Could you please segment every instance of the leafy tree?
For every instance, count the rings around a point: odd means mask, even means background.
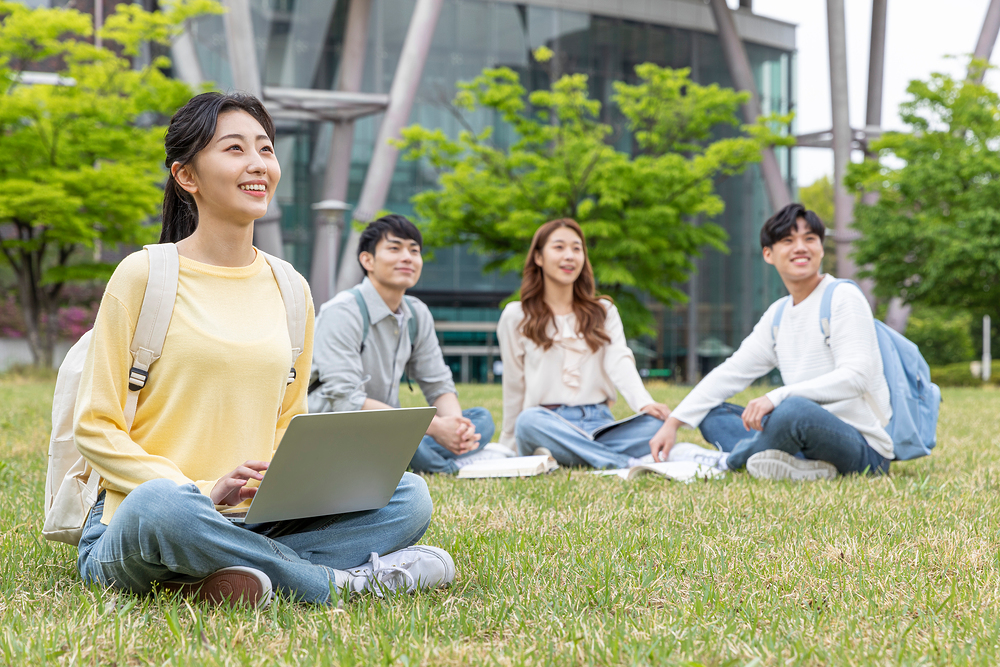
[[[164,75],[170,60],[157,56],[146,66],[134,68],[132,60],[145,42],[167,44],[189,16],[222,9],[212,0],[177,0],[163,3],[164,11],[147,12],[137,5],[119,5],[102,28],[102,38],[117,43],[117,48],[97,47],[86,41],[93,33],[90,16],[71,9],[30,9],[20,4],[0,0],[0,151],[5,157],[0,166],[0,256],[13,268],[31,349],[37,365],[51,365],[57,303],[66,281],[106,277],[113,268],[96,260],[99,245],[137,244],[156,240],[157,226],[148,223],[162,201],[163,126],[154,124],[171,114],[192,95],[189,87]],[[54,69],[60,78],[57,85],[33,85],[25,81],[25,72]]]
[[[737,134],[739,110],[747,95],[713,85],[703,86],[691,82],[688,69],[674,70],[643,63],[635,69],[640,81],[635,85],[616,82],[613,102],[625,119],[633,141],[632,154],[614,149],[615,128],[600,121],[601,103],[588,97],[588,77],[578,74],[564,75],[549,88],[527,94],[516,73],[507,68],[487,69],[472,81],[461,83],[452,108],[467,128],[452,140],[440,130],[414,126],[404,129],[400,143],[408,160],[425,160],[439,175],[439,189],[423,192],[412,198],[418,215],[425,223],[429,246],[468,244],[491,259],[487,268],[520,272],[534,230],[548,220],[567,216],[578,220],[585,233],[599,291],[615,297],[630,337],[651,331],[652,317],[637,295],[644,291],[665,305],[687,299],[674,285],[685,281],[693,266],[691,259],[707,246],[725,250],[726,233],[710,220],[722,212],[724,205],[714,188],[718,179],[742,172],[748,164],[759,160],[763,143],[781,141],[763,121]],[[491,111],[515,136],[510,142],[498,142],[491,126],[475,132],[463,115],[479,110]],[[719,138],[713,133],[721,127],[732,137]]]
[[[900,107],[902,120],[911,128],[909,132],[889,132],[872,144],[881,160],[851,165],[847,181],[852,188],[880,193],[877,204],[856,206],[856,228],[864,235],[856,244],[855,259],[876,282],[876,295],[883,298],[899,295],[905,302],[965,309],[978,315],[997,313],[1000,302],[1000,147],[1000,95],[974,80],[956,80],[946,74],[934,74],[926,81],[912,81],[907,89],[912,98]]]

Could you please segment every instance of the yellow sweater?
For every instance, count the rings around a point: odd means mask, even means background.
[[[285,389],[292,356],[284,306],[277,283],[264,256],[259,251],[252,265],[236,268],[210,266],[181,256],[177,297],[161,358],[151,366],[146,386],[140,393],[132,433],[126,433],[124,411],[131,358],[129,350],[148,276],[148,255],[142,250],[124,259],[112,276],[101,303],[81,380],[75,415],[76,446],[102,477],[101,485],[107,492],[102,523],[107,524],[127,494],[151,479],[168,478],[180,484],[193,483],[208,496],[217,480],[248,460],[269,461],[292,417],[305,411],[311,363],[314,314],[308,284],[302,279],[308,311],[304,350],[295,364],[298,379]]]

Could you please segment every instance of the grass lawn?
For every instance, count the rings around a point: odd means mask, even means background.
[[[735,473],[722,480],[683,485],[652,477],[629,483],[568,470],[528,480],[429,479],[436,516],[423,541],[449,549],[459,570],[453,588],[389,600],[359,597],[334,610],[278,601],[265,611],[195,606],[175,597],[141,598],[83,587],[75,572],[75,550],[39,538],[52,381],[7,376],[0,385],[0,664],[173,665],[482,664],[817,664],[996,664],[1000,658],[1000,474],[999,393],[975,389],[946,389],[939,430],[939,446],[931,458],[894,466],[888,479],[848,478],[809,484],[769,483]],[[483,404],[500,417],[500,387],[463,386],[463,405]],[[674,406],[686,389],[657,384],[652,395]]]

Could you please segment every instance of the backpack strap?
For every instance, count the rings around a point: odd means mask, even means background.
[[[299,275],[290,263],[267,253],[262,253],[270,266],[279,288],[286,311],[286,321],[292,348],[292,366],[288,374],[287,384],[291,384],[296,378],[296,371],[294,365],[304,348],[307,311],[305,300],[305,293],[301,286]]]
[[[365,343],[370,329],[370,314],[366,303],[358,287],[355,287],[348,290],[354,297],[359,308],[362,319],[362,326],[363,330],[361,343],[359,353],[363,352]]]
[[[791,297],[790,295],[789,295],[779,300],[776,310],[774,314],[771,327],[772,331],[772,345],[776,347],[776,341],[781,320],[783,315],[783,311]]]
[[[416,301],[415,297],[404,296],[404,300],[407,304],[410,315],[408,322],[408,331],[411,343],[411,348],[416,346],[418,327],[417,312],[414,303]]]
[[[149,261],[149,271],[142,304],[130,347],[133,363],[129,373],[128,393],[125,408],[126,429],[130,430],[135,417],[139,392],[147,383],[150,366],[160,357],[176,298],[179,270],[179,259],[175,244],[170,243],[145,245]]]
[[[847,283],[859,288],[857,284],[850,280],[846,279],[836,279],[830,283],[822,296],[820,307],[820,327],[823,334],[825,343],[830,347],[832,309],[832,299],[835,288],[841,284]]]

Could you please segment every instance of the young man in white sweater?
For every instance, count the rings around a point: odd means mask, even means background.
[[[883,415],[891,415],[890,399],[870,308],[860,289],[844,284],[833,293],[829,340],[820,324],[820,302],[834,278],[821,273],[825,228],[817,215],[800,204],[790,204],[770,218],[760,231],[764,260],[775,267],[791,297],[785,302],[779,328],[772,325],[781,300],[773,303],[730,359],[709,373],[675,409],[650,443],[653,460],[693,460],[733,471],[745,467],[755,477],[798,480],[831,478],[846,473],[885,474],[894,455],[892,442],[870,405],[876,405]],[[742,407],[724,402],[776,367],[780,370],[784,385]],[[721,451],[714,452],[684,442],[674,447],[677,429],[684,424],[697,429]]]

